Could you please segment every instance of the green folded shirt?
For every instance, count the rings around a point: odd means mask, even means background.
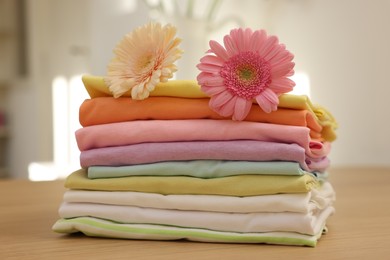
[[[88,178],[94,179],[97,178],[107,178],[133,176],[190,176],[200,178],[217,178],[238,175],[253,175],[257,174],[266,175],[302,175],[307,174],[300,166],[298,162],[276,161],[264,161],[259,162],[255,161],[234,161],[212,160],[194,160],[190,161],[171,161],[137,165],[117,166],[92,166],[88,168]]]
[[[313,236],[291,232],[273,232],[251,233],[226,232],[203,229],[191,228],[186,228],[162,225],[130,224],[126,224],[90,217],[79,217],[68,219],[59,219],[53,226],[54,231],[60,233],[72,233],[81,232],[88,236],[97,237],[119,238],[124,239],[171,240],[186,239],[192,241],[208,242],[231,243],[259,243],[287,245],[306,246],[315,247],[319,238],[327,230],[325,226],[320,233]]]

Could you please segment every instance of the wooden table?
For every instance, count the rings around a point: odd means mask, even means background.
[[[368,169],[331,169],[330,174],[330,179],[337,193],[336,214],[328,221],[329,233],[321,238],[316,248],[287,246],[279,246],[255,244],[220,244],[179,241],[145,241],[93,238],[82,235],[64,235],[51,232],[51,226],[58,218],[57,210],[61,202],[64,190],[62,181],[33,183],[25,180],[4,180],[0,182],[0,259],[133,259],[284,259],[383,259],[390,259],[390,169]]]

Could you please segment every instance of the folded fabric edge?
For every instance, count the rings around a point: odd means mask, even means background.
[[[202,91],[196,80],[172,80],[167,82],[162,83],[158,83],[155,88],[150,94],[151,97],[168,96],[174,97],[191,98],[209,98],[209,96]],[[104,81],[104,77],[85,74],[82,77],[82,81],[88,93],[91,98],[102,97],[112,97],[113,95]],[[311,102],[308,96],[304,95],[294,95],[286,93],[288,94],[282,94],[279,98],[281,107],[290,108],[291,99],[296,101],[291,101],[296,105],[295,109],[302,109],[309,110],[316,118],[317,116],[313,110],[314,105]],[[124,97],[131,97],[131,90],[123,94]],[[305,105],[297,103],[296,100],[299,100],[306,102]],[[182,90],[184,85],[185,87],[183,92]],[[257,102],[254,99],[253,102]]]
[[[332,138],[336,139],[334,132],[338,127],[338,125],[331,113],[322,106],[312,104],[308,96],[304,95],[299,96],[286,93],[280,96],[279,99],[279,107],[291,108],[291,102],[297,105],[294,109],[305,109],[310,111],[318,122],[324,126],[328,126],[332,130],[328,130],[332,133]],[[157,84],[155,90],[150,93],[150,96],[168,96],[188,98],[209,98],[201,89],[196,80],[173,80],[165,83],[161,83]],[[104,77],[85,74],[82,77],[82,81],[86,90],[91,98],[113,96],[111,92],[104,81]],[[184,85],[186,86],[185,91],[178,91],[177,86]],[[123,96],[131,96],[131,91],[127,91]],[[297,100],[301,100],[301,104],[296,102]],[[321,119],[317,118],[320,116]]]
[[[201,178],[205,179],[244,175],[276,175],[299,176],[306,174],[312,174],[316,177],[321,172],[315,171],[307,171],[301,168],[298,162],[288,161],[248,161],[218,160],[188,160],[186,161],[166,161],[132,165],[106,166],[91,166],[87,168],[88,178],[92,179],[125,177],[132,176],[188,176]]]
[[[150,92],[150,96],[168,96],[188,98],[206,98],[208,97],[205,93],[200,90],[200,86],[197,84],[196,80],[173,80],[166,82],[157,84],[152,92]],[[87,74],[82,76],[82,81],[86,90],[91,98],[113,96],[113,95],[104,81],[104,77],[100,76],[88,75]],[[177,92],[178,86],[185,85],[185,92]],[[131,97],[131,90],[123,94],[124,97]]]
[[[81,232],[87,236],[126,239],[159,240],[174,240],[185,239],[190,241],[205,242],[234,243],[255,243],[303,246],[315,247],[319,238],[321,237],[322,233],[312,236],[290,232],[277,232],[255,233],[243,233],[225,232],[202,229],[186,228],[159,225],[127,224],[123,224],[107,220],[89,217],[80,217],[68,219],[60,219],[54,224],[52,228],[54,232],[67,234]],[[322,230],[326,231],[325,226]]]

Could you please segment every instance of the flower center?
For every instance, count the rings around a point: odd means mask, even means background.
[[[221,70],[220,75],[224,80],[224,84],[230,92],[235,95],[248,100],[252,99],[261,93],[265,89],[268,87],[271,82],[270,65],[259,54],[249,51],[242,52],[230,58],[224,65]]]
[[[246,83],[241,86],[245,88],[251,86],[251,81],[253,81],[255,79],[256,75],[256,70],[253,66],[249,66],[249,64],[244,64],[243,66],[239,66],[237,69],[237,77],[243,82],[245,82]]]
[[[144,55],[140,56],[138,63],[139,68],[142,69],[149,69],[149,68],[151,64],[153,59],[153,55],[151,54],[146,54],[148,55]]]
[[[254,72],[252,68],[247,67],[243,67],[243,68],[238,69],[239,77],[243,80],[251,80],[253,77]]]
[[[149,81],[155,71],[159,69],[161,67],[163,58],[162,55],[155,54],[155,53],[150,51],[139,56],[136,63],[136,69],[137,73],[136,78],[137,78],[139,82],[144,82]]]

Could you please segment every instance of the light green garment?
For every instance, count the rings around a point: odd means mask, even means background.
[[[269,162],[241,161],[204,160],[195,160],[193,161],[162,162],[156,163],[116,167],[104,166],[92,166],[88,168],[88,178],[106,178],[132,176],[190,176],[200,178],[215,178],[245,174],[250,175],[260,174],[263,175],[302,175],[307,174],[300,166],[298,162],[276,161]]]
[[[232,176],[219,178],[205,179],[183,176],[165,176],[161,177],[151,176],[135,176],[118,178],[96,179],[88,179],[86,169],[81,169],[68,176],[65,183],[65,187],[71,189],[95,190],[118,191],[131,191],[146,192],[164,194],[200,194],[219,195],[242,196],[248,196],[283,193],[294,193],[309,192],[311,189],[319,187],[319,183],[313,176],[306,174],[299,176],[271,175],[248,175]]]
[[[227,243],[254,243],[277,244],[315,247],[322,234],[326,232],[325,226],[321,232],[313,236],[301,234],[293,232],[273,232],[251,233],[243,233],[216,231],[204,229],[188,228],[184,228],[172,226],[158,225],[134,224],[125,224],[89,217],[78,217],[69,219],[60,219],[54,224],[52,229],[56,232],[61,233],[72,233],[81,232],[88,236],[97,237],[102,237],[128,239],[159,240],[171,240],[186,239],[192,241]]]

